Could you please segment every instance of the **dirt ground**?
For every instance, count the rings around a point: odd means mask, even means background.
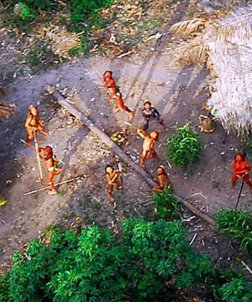
[[[43,87],[48,84],[58,87],[68,95],[79,110],[85,113],[102,129],[109,135],[121,129],[128,131],[127,142],[121,148],[137,163],[143,140],[136,135],[136,128],[144,124],[140,113],[144,102],[149,99],[160,112],[166,125],[165,130],[153,121],[150,130],[159,129],[160,136],[157,150],[173,184],[176,194],[189,201],[202,211],[211,216],[223,206],[234,209],[239,191],[239,183],[235,189],[230,188],[231,164],[235,154],[241,147],[240,139],[231,135],[226,135],[220,123],[212,134],[200,134],[204,148],[198,161],[191,167],[180,168],[172,166],[166,159],[166,140],[173,132],[177,125],[182,125],[189,122],[194,130],[198,131],[198,116],[204,112],[201,108],[207,97],[208,72],[205,67],[189,66],[181,66],[175,61],[176,43],[168,33],[153,46],[144,50],[121,59],[97,56],[77,60],[64,64],[57,69],[48,71],[38,75],[21,77],[8,86],[7,100],[18,105],[14,115],[0,124],[0,137],[2,145],[0,156],[1,172],[0,170],[1,195],[9,201],[5,206],[0,208],[0,263],[3,270],[7,267],[10,254],[16,249],[20,249],[27,240],[40,235],[43,230],[53,224],[64,221],[71,223],[77,219],[84,225],[91,225],[95,223],[115,229],[125,217],[152,217],[154,213],[151,201],[151,189],[138,175],[124,164],[124,190],[116,193],[117,207],[115,211],[107,198],[104,170],[105,164],[116,164],[118,159],[103,142],[78,121],[69,122],[70,118],[56,106],[53,99],[43,93]],[[52,145],[58,158],[62,160],[64,169],[56,179],[60,181],[84,174],[84,178],[59,187],[59,194],[50,197],[45,191],[24,197],[24,193],[40,187],[38,167],[34,149],[24,146],[19,139],[26,139],[24,124],[28,107],[30,103],[39,105],[42,117],[49,132],[48,136],[39,135],[38,139],[40,146]],[[197,234],[193,243],[201,252],[207,252],[220,262],[224,258],[228,260],[241,255],[236,246],[232,246],[227,239],[213,231],[200,220],[183,208],[184,223],[189,232],[189,241]],[[102,74],[107,69],[112,70],[115,78],[120,86],[127,105],[135,110],[135,116],[132,122],[128,122],[127,115],[121,112],[113,115],[113,108],[102,87]],[[244,188],[240,204],[244,207],[252,207],[252,198],[246,186]],[[154,177],[158,162],[147,163],[147,171]],[[42,170],[46,179],[46,169]]]

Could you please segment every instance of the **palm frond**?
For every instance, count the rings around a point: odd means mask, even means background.
[[[195,19],[184,21],[177,23],[171,26],[169,30],[171,33],[185,35],[189,35],[193,33],[200,32],[202,32],[205,27],[206,21],[206,19],[202,18],[195,18]]]

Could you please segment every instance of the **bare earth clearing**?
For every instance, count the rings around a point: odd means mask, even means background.
[[[141,110],[144,100],[150,100],[163,116],[166,126],[165,130],[152,122],[150,130],[157,129],[161,132],[157,150],[170,176],[177,194],[210,216],[219,210],[221,206],[234,207],[238,196],[239,186],[235,189],[230,189],[231,165],[235,152],[241,147],[239,139],[231,135],[226,136],[220,124],[212,134],[200,134],[204,147],[200,159],[193,166],[185,168],[177,168],[169,164],[166,159],[166,140],[177,126],[189,122],[194,129],[198,131],[198,115],[205,112],[201,109],[203,103],[207,98],[207,81],[208,73],[206,69],[193,66],[181,67],[174,61],[175,44],[166,36],[162,45],[145,53],[117,59],[96,56],[65,64],[58,68],[30,78],[26,77],[17,81],[9,86],[7,99],[17,105],[16,113],[9,119],[0,124],[0,135],[2,146],[0,154],[1,172],[0,171],[1,195],[8,200],[7,206],[0,208],[0,223],[1,227],[0,250],[2,269],[6,268],[10,254],[16,249],[20,249],[26,241],[40,234],[46,227],[64,220],[70,224],[80,217],[79,221],[84,225],[98,224],[116,229],[122,219],[129,217],[153,217],[154,213],[151,201],[151,190],[138,174],[124,166],[124,191],[116,193],[118,207],[114,210],[107,198],[104,168],[107,163],[116,164],[117,160],[103,142],[76,120],[68,126],[69,118],[54,104],[52,98],[44,95],[43,88],[46,84],[57,85],[71,95],[75,106],[90,116],[95,123],[109,135],[121,129],[128,130],[127,143],[121,147],[137,163],[143,140],[136,135],[136,128],[142,125]],[[19,140],[26,137],[24,123],[29,103],[39,103],[41,115],[50,134],[46,137],[39,135],[38,139],[41,146],[53,145],[58,158],[64,162],[64,170],[56,179],[60,181],[79,175],[85,174],[84,179],[59,187],[60,194],[50,197],[46,191],[26,196],[22,195],[26,192],[40,187],[38,168],[34,150],[23,145]],[[185,223],[189,231],[189,241],[197,234],[194,243],[198,250],[210,253],[215,259],[238,256],[238,249],[229,246],[229,241],[213,231],[196,217]],[[137,111],[133,121],[129,124],[125,113],[112,113],[113,108],[102,88],[102,74],[107,69],[112,70],[115,78],[120,86],[127,105]],[[252,197],[245,186],[240,202],[244,206],[251,207]],[[147,170],[153,177],[158,163],[154,161],[147,164]],[[183,208],[185,218],[193,216]]]

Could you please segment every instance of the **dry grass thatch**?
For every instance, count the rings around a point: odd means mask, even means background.
[[[199,18],[192,20],[178,23],[173,25],[170,30],[176,34],[189,35],[191,38],[187,44],[182,46],[179,53],[179,56],[192,62],[206,62],[212,76],[215,80],[210,89],[211,98],[210,102],[214,111],[218,110],[218,116],[227,132],[234,132],[241,136],[252,130],[252,6],[244,8],[239,8],[223,17],[208,20]]]

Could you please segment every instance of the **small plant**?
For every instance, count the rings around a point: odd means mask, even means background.
[[[199,139],[199,134],[195,132],[190,129],[189,124],[187,124],[182,127],[178,128],[176,132],[169,138],[167,142],[168,144],[168,158],[176,165],[182,165],[191,164],[198,158],[201,151],[202,147],[201,143]]]
[[[219,213],[215,214],[216,224],[217,228],[222,231],[228,236],[232,239],[240,243],[240,247],[247,252],[252,255],[252,214],[244,210],[236,211],[232,209],[223,208]]]
[[[225,284],[220,288],[220,292],[222,297],[222,301],[229,302],[238,302],[236,301],[245,302],[251,302],[252,300],[252,283],[248,282],[241,278],[235,278],[230,282],[226,284]]]
[[[91,1],[75,0],[71,1],[71,5],[70,9],[72,14],[71,15],[71,21],[73,25],[73,28],[77,31],[82,31],[84,26],[84,28],[88,26],[91,27],[93,26],[99,28],[103,27],[104,25],[100,17],[99,16],[99,9],[108,7],[113,4],[114,0],[95,0]],[[90,25],[89,22],[89,18],[90,20]]]
[[[22,21],[29,22],[33,21],[35,18],[35,11],[30,7],[24,3],[23,2],[19,2],[18,5],[19,5],[20,13],[19,12],[19,17]]]
[[[153,200],[156,206],[156,210],[158,217],[163,218],[172,218],[178,217],[179,213],[179,201],[172,194],[172,190],[171,185],[167,186],[163,192],[159,191],[154,192],[153,195]]]

